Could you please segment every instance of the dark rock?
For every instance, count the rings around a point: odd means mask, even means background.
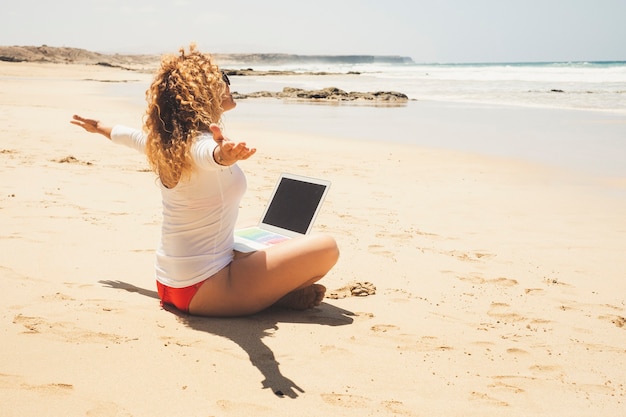
[[[390,91],[364,92],[347,92],[335,87],[330,87],[319,90],[307,90],[290,87],[286,87],[280,92],[275,92],[263,91],[246,94],[233,93],[234,99],[259,98],[272,98],[315,101],[338,102],[349,102],[354,101],[361,102],[365,101],[374,102],[403,103],[408,101],[408,96],[402,93]]]

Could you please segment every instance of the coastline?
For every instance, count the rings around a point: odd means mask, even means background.
[[[626,199],[605,192],[606,187],[620,192],[625,184],[598,183],[596,177],[513,158],[384,140],[385,132],[373,132],[372,140],[360,141],[345,134],[343,120],[330,111],[320,126],[301,125],[313,107],[323,113],[330,107],[281,104],[280,114],[251,116],[262,108],[262,102],[243,103],[225,121],[228,135],[253,138],[260,151],[243,165],[248,178],[248,192],[242,204],[240,220],[256,219],[279,172],[286,171],[329,178],[333,185],[314,229],[335,235],[343,252],[337,268],[322,282],[332,291],[355,281],[371,281],[378,289],[374,296],[326,300],[321,307],[304,313],[273,311],[238,320],[191,318],[160,309],[155,295],[151,257],[159,234],[160,197],[142,156],[76,130],[68,121],[74,112],[135,126],[141,124],[142,102],[108,93],[103,80],[118,80],[129,75],[116,69],[73,66],[48,67],[0,63],[3,125],[0,178],[0,265],[5,281],[1,329],[6,347],[0,363],[0,415],[183,415],[264,416],[313,415],[408,415],[485,416],[620,415],[626,395],[620,363],[626,350],[625,299]],[[441,107],[418,102],[431,135],[456,122],[454,132],[465,129],[469,138],[481,140],[470,127],[471,114],[451,120]],[[489,126],[496,138],[518,135],[518,124],[495,113]],[[349,117],[363,117],[352,106]]]
[[[488,105],[425,101],[412,101],[400,107],[335,105],[331,107],[306,103],[293,103],[269,100],[241,100],[236,111],[226,116],[225,123],[247,124],[252,133],[255,125],[262,125],[273,130],[282,130],[291,133],[295,141],[302,132],[307,132],[365,142],[394,143],[504,158],[567,170],[573,173],[617,180],[626,180],[626,145],[622,139],[626,128],[626,118],[615,114],[582,110],[530,108],[499,105]],[[504,134],[500,129],[500,124],[506,124],[508,129]]]
[[[272,129],[291,132],[295,139],[302,131],[363,141],[393,142],[514,159],[569,170],[575,173],[605,178],[610,181],[622,182],[626,177],[626,145],[622,139],[626,130],[626,118],[623,114],[600,110],[534,107],[499,104],[454,102],[414,99],[402,103],[384,102],[323,100],[318,101],[266,98],[239,99],[238,111],[225,115],[225,123],[234,122],[249,125],[251,133],[255,131],[255,125],[262,125]],[[286,86],[306,87],[314,82],[316,88],[327,88],[356,76],[335,74],[326,76],[272,76],[272,81],[267,81],[264,76],[232,76],[232,90],[242,96],[255,92],[269,90],[276,92]],[[144,76],[141,80],[129,78],[132,82],[107,83],[104,87],[107,94],[127,99],[140,106],[144,104],[144,93],[150,78]],[[508,135],[502,135],[498,130],[498,120],[502,120],[512,127]],[[335,123],[339,118],[344,122]]]

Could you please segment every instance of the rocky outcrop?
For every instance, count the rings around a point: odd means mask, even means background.
[[[67,47],[55,47],[43,45],[39,46],[0,46],[0,61],[15,62],[42,62],[92,64],[103,62],[116,65],[138,64],[158,66],[160,59],[160,55],[152,54],[105,54],[89,51],[84,49]],[[263,53],[259,54],[231,54],[217,53],[212,55],[222,65],[234,64],[234,66],[259,64],[266,65],[279,65],[287,63],[319,63],[342,64],[377,63],[406,64],[414,63],[411,58],[398,56],[359,55],[307,55]],[[170,51],[174,54],[178,51]]]
[[[238,100],[250,98],[271,98],[312,101],[341,102],[350,102],[355,101],[362,102],[385,103],[396,104],[408,102],[408,96],[402,93],[390,91],[364,92],[347,92],[335,87],[331,87],[319,90],[306,90],[290,87],[286,87],[280,92],[276,92],[262,91],[246,94],[233,93],[233,97]]]
[[[11,62],[29,62],[52,63],[96,65],[101,65],[113,67],[118,67],[123,69],[136,70],[147,68],[157,68],[160,61],[160,57],[155,55],[135,55],[103,54],[78,48],[60,47],[51,47],[44,45],[40,46],[0,46],[0,61]]]
[[[0,61],[11,62],[31,62],[67,64],[99,65],[118,68],[131,71],[146,72],[151,72],[158,68],[160,61],[160,55],[135,55],[103,54],[78,48],[43,46],[0,46]],[[233,93],[235,99],[260,98],[274,98],[290,100],[325,102],[363,102],[377,104],[401,104],[408,101],[408,97],[402,93],[390,91],[364,92],[347,92],[337,88],[331,87],[319,90],[308,90],[286,87],[280,92],[273,92],[263,91],[246,94]],[[243,60],[249,63],[272,63],[277,64],[296,61],[307,62],[405,62],[411,58],[393,57],[363,56],[311,56],[280,54],[215,54],[214,57],[223,65],[230,62],[232,66],[236,66],[236,62]],[[260,71],[249,68],[240,69],[225,69],[228,75],[245,76],[266,76],[329,75],[338,73],[322,72],[303,72],[274,70]],[[358,72],[349,72],[348,74],[358,75]]]

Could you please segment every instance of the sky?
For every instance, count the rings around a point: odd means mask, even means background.
[[[530,62],[563,61],[597,61],[626,60],[626,0],[263,0],[54,0],[14,0],[3,4],[0,31],[0,45],[59,46],[81,48],[104,53],[156,53],[175,52],[194,41],[203,52],[220,53],[286,53],[308,55],[396,55],[410,57],[417,63]]]

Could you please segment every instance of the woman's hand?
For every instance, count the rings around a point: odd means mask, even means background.
[[[112,128],[107,126],[103,126],[98,120],[85,118],[78,115],[73,115],[73,119],[69,122],[73,124],[81,127],[88,132],[93,133],[97,133],[103,135],[109,139],[111,139],[111,132]]]
[[[213,138],[218,145],[214,152],[214,160],[220,165],[228,166],[232,165],[238,161],[247,159],[253,155],[256,151],[256,148],[250,148],[243,142],[236,143],[223,136],[221,129],[217,124],[211,124],[209,127],[213,135]]]

